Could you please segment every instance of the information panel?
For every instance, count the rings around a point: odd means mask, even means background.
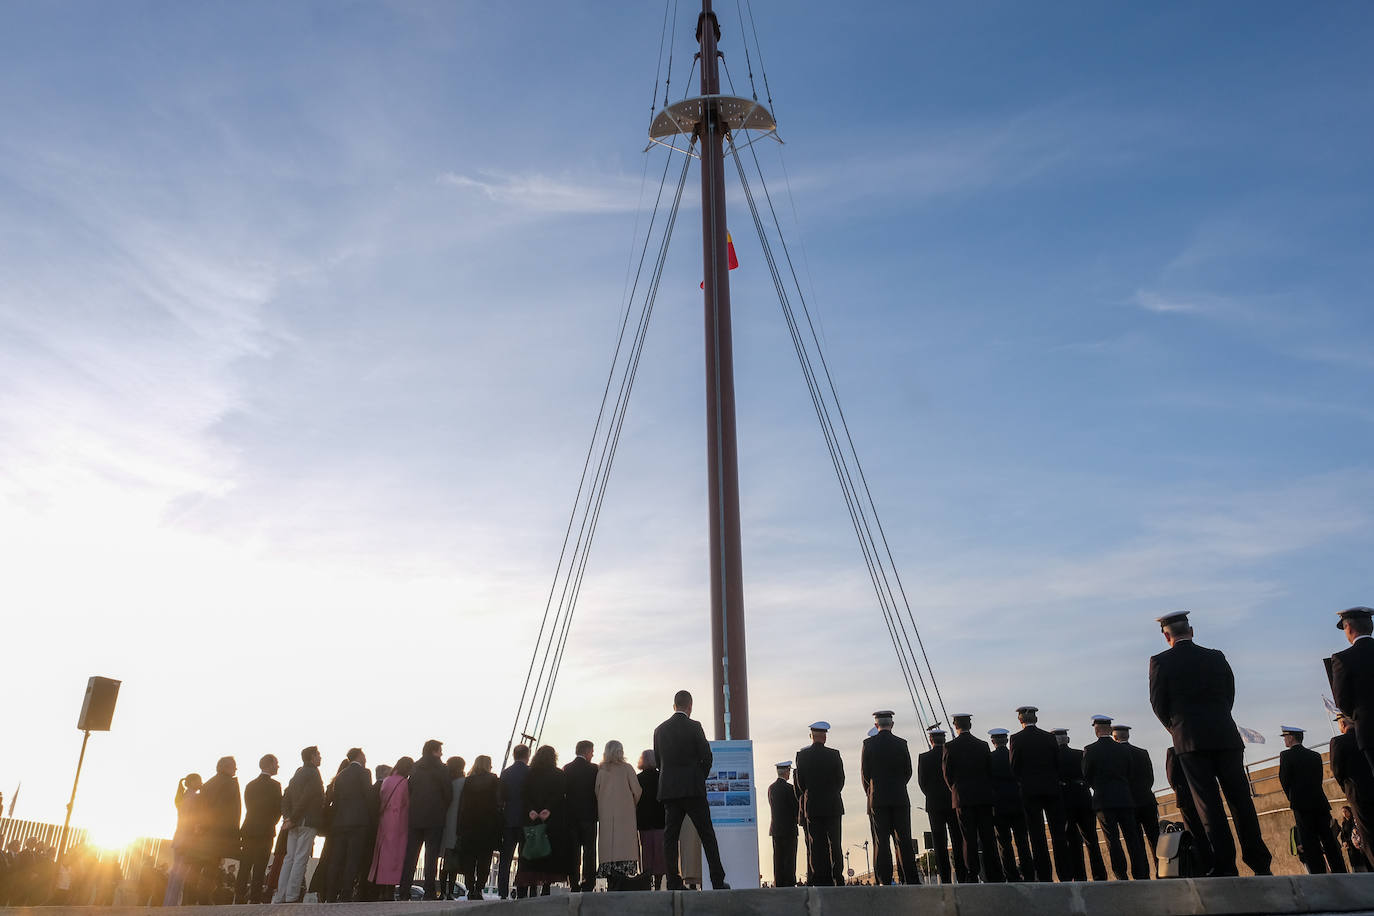
[[[706,781],[707,799],[713,825],[716,832],[727,882],[734,888],[756,888],[760,886],[756,783],[752,740],[710,741],[713,755],[713,768]],[[703,877],[710,874],[703,859]]]

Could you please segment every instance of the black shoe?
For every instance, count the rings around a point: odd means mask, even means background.
[[[712,884],[713,890],[730,890],[731,888],[729,884],[722,881],[718,884],[714,882]]]

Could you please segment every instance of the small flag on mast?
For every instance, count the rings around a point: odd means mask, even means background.
[[[727,230],[727,254],[728,270],[733,270],[739,268],[739,263],[731,234]],[[704,289],[704,279],[700,285],[700,289]]]
[[[1323,704],[1327,712],[1333,717],[1339,715],[1340,711],[1336,706],[1333,701],[1322,695]]]
[[[22,789],[22,780],[20,780],[11,799],[7,816],[12,819],[14,815],[15,806],[21,789]]]
[[[1263,735],[1254,729],[1238,726],[1238,730],[1244,742],[1251,744],[1265,744],[1266,741]]]

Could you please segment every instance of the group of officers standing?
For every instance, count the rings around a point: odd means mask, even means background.
[[[892,733],[894,712],[880,709],[861,751],[861,775],[875,848],[874,879],[876,884],[920,884],[911,832],[910,780],[915,775],[929,816],[936,869],[942,883],[1029,881],[1108,879],[1096,830],[1103,828],[1114,878],[1149,879],[1160,829],[1150,753],[1130,744],[1130,727],[1101,714],[1091,717],[1096,740],[1081,750],[1069,747],[1068,728],[1040,729],[1036,706],[1016,709],[1020,730],[991,729],[989,744],[974,736],[970,714],[952,714],[953,739],[938,724],[927,729],[930,749],[919,755],[915,767],[906,741]],[[1173,740],[1165,759],[1165,772],[1191,836],[1199,876],[1237,876],[1237,854],[1256,875],[1269,875],[1272,856],[1262,838],[1243,757],[1244,743],[1233,717],[1235,675],[1222,652],[1195,645],[1187,611],[1156,618],[1169,648],[1149,659],[1149,693],[1152,709]],[[776,767],[778,778],[768,789],[776,887],[795,885],[799,826],[806,840],[808,885],[844,885],[841,822],[844,769],[840,752],[826,746],[829,722],[811,724],[812,744]],[[1374,609],[1358,607],[1339,612],[1339,625],[1352,646],[1330,659],[1329,670],[1343,735],[1332,741],[1332,772],[1354,810],[1367,857],[1374,820]],[[1346,871],[1334,839],[1319,753],[1302,747],[1302,728],[1282,726],[1286,749],[1280,756],[1280,781],[1294,813],[1302,857],[1310,872]]]

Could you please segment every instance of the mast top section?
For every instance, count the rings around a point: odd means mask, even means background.
[[[678,134],[694,134],[709,112],[715,114],[716,122],[730,130],[757,130],[767,132],[776,130],[776,123],[765,105],[755,100],[735,96],[719,95],[707,95],[682,100],[668,106],[656,116],[650,126],[649,136],[652,141]]]

